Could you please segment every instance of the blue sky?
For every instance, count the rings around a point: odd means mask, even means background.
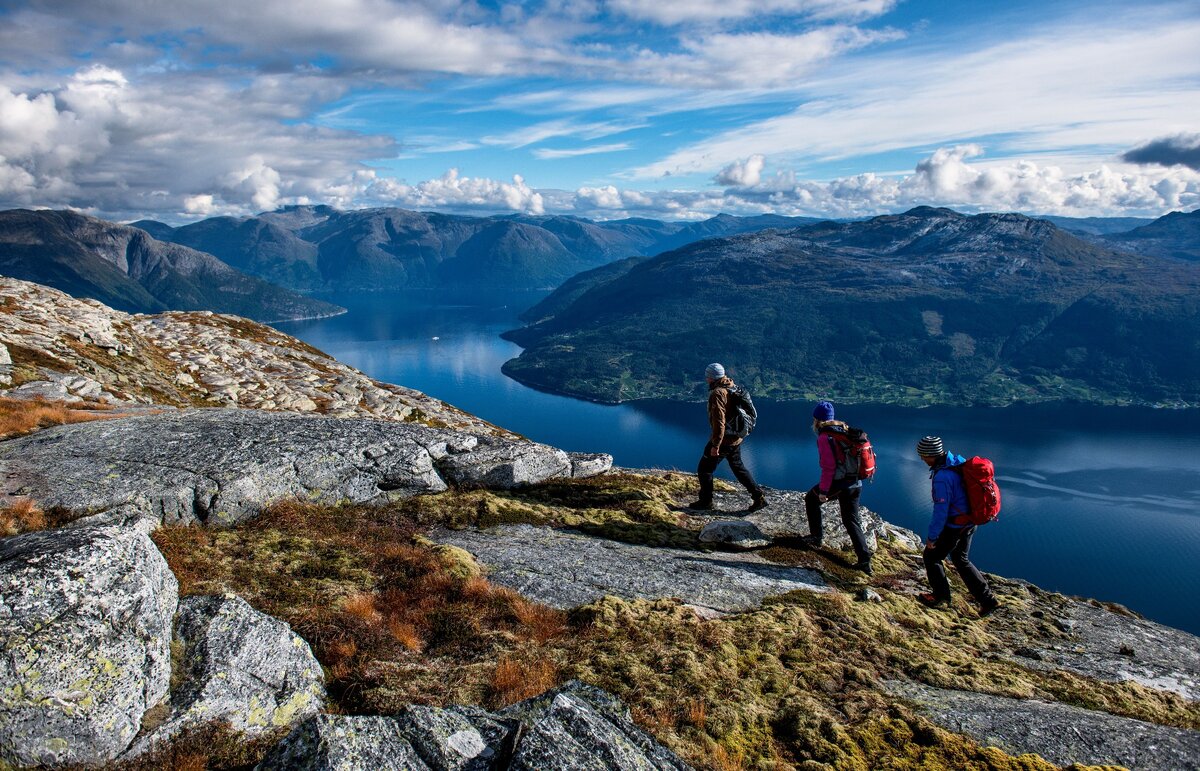
[[[219,214],[244,215],[293,203],[327,203],[343,208],[386,206],[473,213],[564,213],[603,219],[631,216],[700,219],[720,212],[860,216],[926,204],[1050,214],[1150,216],[1200,206],[1200,6],[1196,2],[1131,4],[1111,2],[924,2],[916,0],[553,0],[533,3],[466,3],[449,0],[275,0],[145,4],[142,0],[34,1],[0,3],[0,206],[71,207],[118,219],[150,217],[176,222]]]

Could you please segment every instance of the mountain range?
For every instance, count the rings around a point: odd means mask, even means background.
[[[167,310],[208,310],[268,321],[325,316],[343,312],[342,308],[271,284],[241,272],[209,254],[177,244],[162,242],[143,230],[67,211],[12,210],[0,212],[0,274],[52,286],[73,295],[93,298],[122,311],[151,313]]]
[[[793,227],[819,220],[766,215],[755,217],[717,216],[699,223],[672,223],[643,219],[596,222],[568,216],[469,217],[390,208],[341,211],[325,206],[296,206],[247,218],[217,217],[176,228],[154,220],[132,223],[157,238],[207,252],[240,270],[297,291],[356,291],[385,289],[471,287],[510,289],[554,288],[575,274],[625,257],[655,254],[705,238],[776,227]]]
[[[718,359],[757,394],[779,398],[832,398],[858,402],[987,404],[1064,399],[1113,403],[1200,403],[1200,264],[1119,250],[1081,239],[1044,220],[1013,214],[963,215],[950,210],[920,207],[905,213],[855,222],[832,222],[703,241],[642,261],[628,261],[575,279],[526,315],[530,326],[505,334],[526,349],[504,372],[526,384],[609,403],[638,398],[697,398],[703,395],[703,366]]]

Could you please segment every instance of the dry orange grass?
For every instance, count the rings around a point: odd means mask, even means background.
[[[6,439],[31,433],[40,429],[56,425],[84,422],[117,416],[101,412],[112,409],[108,406],[95,403],[84,403],[77,406],[69,406],[63,402],[52,402],[40,399],[28,400],[0,398],[0,439]]]
[[[13,536],[21,533],[44,529],[48,525],[45,513],[39,509],[34,501],[29,498],[18,498],[13,502],[0,510],[0,535]]]
[[[554,687],[559,681],[558,667],[550,660],[543,658],[536,658],[531,661],[524,661],[514,658],[502,658],[493,672],[490,684],[493,701],[499,705],[506,706],[540,694]]]

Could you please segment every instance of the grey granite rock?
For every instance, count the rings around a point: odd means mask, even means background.
[[[6,345],[0,341],[0,385],[8,385],[12,383],[12,375],[13,369],[11,356]]]
[[[188,727],[219,721],[247,739],[301,721],[319,713],[325,702],[324,674],[308,645],[284,622],[257,611],[238,596],[187,597],[180,602],[175,635],[182,648],[182,684],[171,697],[171,712],[166,721],[152,733],[139,740],[126,755],[136,756],[170,740]]]
[[[488,570],[489,580],[513,588],[525,596],[559,608],[575,607],[611,594],[627,598],[653,599],[675,596],[692,605],[730,613],[757,607],[763,598],[796,590],[829,591],[824,579],[815,571],[771,563],[751,554],[703,552],[641,546],[592,537],[574,532],[527,525],[514,525],[485,530],[441,531],[432,536],[435,540],[462,548],[473,554]]]
[[[771,541],[754,523],[742,520],[732,521],[719,521],[707,523],[699,533],[699,540],[705,543],[720,544],[739,549],[751,549],[760,548],[770,545]]]
[[[421,705],[409,705],[401,710],[395,717],[401,731],[425,763],[435,771],[486,771],[493,767],[504,751],[504,745],[514,726],[502,723],[482,710],[458,707],[447,709]]]
[[[576,478],[586,478],[602,474],[610,470],[613,464],[613,459],[611,455],[604,453],[568,453],[572,466],[571,477]]]
[[[1118,765],[1133,769],[1194,769],[1200,761],[1200,732],[1163,726],[1053,702],[1014,699],[970,692],[939,689],[913,683],[891,683],[888,690],[916,702],[935,722],[946,729],[969,735],[984,744],[997,746],[1011,754],[1036,753],[1058,765]]]
[[[379,716],[339,716],[322,714],[314,717],[296,726],[287,737],[274,747],[257,767],[255,771],[430,771],[401,731],[400,726],[394,718]]]
[[[0,765],[101,764],[116,757],[133,740],[146,710],[163,700],[169,687],[171,630],[177,604],[178,584],[154,544],[141,529],[93,526],[28,534],[0,541]]]
[[[756,525],[765,533],[773,538],[788,538],[805,536],[810,533],[805,509],[804,492],[775,490],[769,490],[765,491],[769,507],[748,515],[743,519]],[[875,512],[864,506],[860,506],[860,515],[868,547],[873,552],[877,547],[877,540],[894,541],[909,548],[919,547],[921,540],[916,534],[886,522]],[[823,538],[826,546],[837,549],[847,550],[851,548],[849,537],[841,520],[838,503],[828,502],[822,506],[822,518]],[[738,497],[734,494],[718,493],[715,497],[721,508],[725,508],[724,503],[727,496]]]
[[[1087,600],[1054,596],[1052,601],[1058,605],[1053,611],[1056,615],[1048,622],[1063,634],[1053,638],[1046,636],[1034,639],[1018,638],[1011,632],[1001,629],[997,631],[1013,648],[1024,648],[1037,656],[1024,656],[1019,660],[1022,665],[1046,669],[1062,669],[1086,676],[1113,682],[1132,681],[1153,689],[1176,693],[1192,701],[1200,700],[1200,639],[1191,634],[1149,621],[1114,611]]]
[[[514,771],[540,771],[547,768],[565,771],[624,771],[669,769],[679,771],[690,768],[651,736],[633,724],[623,706],[610,695],[575,680],[563,686],[503,710],[500,714],[520,720],[524,728],[508,768]]]
[[[98,511],[131,505],[165,522],[233,523],[254,515],[269,501],[293,497],[322,502],[357,502],[445,490],[447,480],[455,484],[506,488],[571,475],[571,462],[561,450],[525,441],[471,435],[414,424],[368,419],[342,419],[235,409],[202,409],[62,426],[0,444],[0,494],[28,495],[43,505]]]

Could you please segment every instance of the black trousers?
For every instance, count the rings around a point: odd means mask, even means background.
[[[861,485],[850,487],[835,480],[828,494],[829,499],[838,501],[842,522],[849,536],[855,553],[859,561],[868,561],[870,557],[862,527],[859,509],[859,501],[861,493]],[[805,496],[805,504],[810,533],[819,543],[823,538],[823,525],[819,495],[819,484],[809,490]]]
[[[758,497],[764,494],[757,484],[751,473],[746,467],[741,458],[741,443],[731,446],[722,444],[718,456],[714,457],[709,454],[713,446],[711,441],[706,444],[697,469],[700,487],[699,497],[703,501],[712,501],[714,487],[713,474],[719,465],[722,459],[727,460],[730,468],[735,477],[753,497]]]
[[[936,540],[934,548],[925,550],[923,556],[928,578],[933,595],[940,600],[950,600],[951,590],[944,566],[944,560],[948,555],[976,601],[981,603],[993,601],[993,595],[987,580],[977,568],[970,562],[968,554],[976,526],[970,525],[960,528],[945,527]]]

